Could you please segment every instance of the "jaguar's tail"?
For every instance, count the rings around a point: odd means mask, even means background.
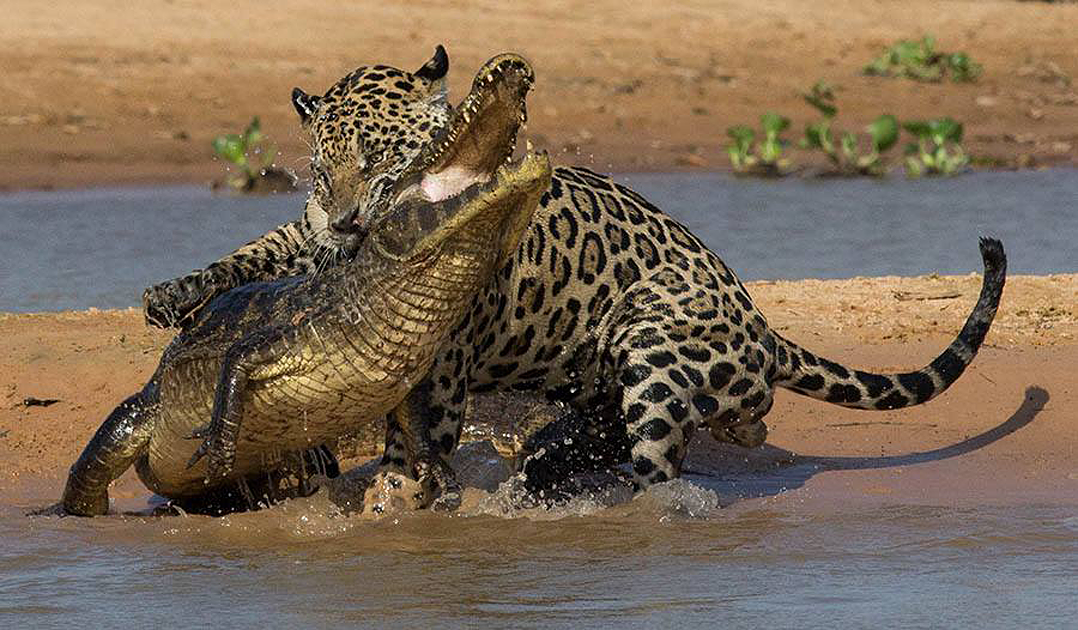
[[[878,374],[851,369],[826,359],[817,357],[793,343],[776,335],[776,355],[777,375],[774,383],[805,395],[847,407],[862,409],[895,409],[926,402],[943,392],[959,377],[974,358],[990,327],[999,304],[1006,277],[1006,257],[1001,241],[991,238],[981,238],[980,247],[985,269],[981,293],[975,306],[958,336],[935,360],[920,370],[902,373]]]

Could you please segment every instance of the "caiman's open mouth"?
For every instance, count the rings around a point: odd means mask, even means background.
[[[525,98],[535,77],[528,62],[518,55],[507,53],[493,58],[482,67],[473,82],[472,90],[456,110],[448,125],[421,153],[398,181],[390,197],[392,205],[413,197],[432,202],[444,201],[472,187],[479,187],[490,182],[499,167],[511,161],[517,135],[526,121]]]

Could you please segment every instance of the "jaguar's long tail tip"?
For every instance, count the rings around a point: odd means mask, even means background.
[[[997,269],[1006,265],[1007,260],[1003,245],[999,239],[988,236],[982,236],[980,239],[980,249],[985,266],[990,270]]]

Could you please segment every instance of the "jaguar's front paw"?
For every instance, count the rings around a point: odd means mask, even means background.
[[[415,465],[416,476],[428,500],[425,506],[437,511],[453,511],[460,507],[461,501],[462,489],[452,469],[442,460],[436,457],[431,461],[420,462]]]
[[[226,284],[222,275],[211,271],[202,271],[155,285],[145,290],[142,297],[145,317],[147,324],[164,328],[185,326],[193,320],[202,307],[221,291]]]

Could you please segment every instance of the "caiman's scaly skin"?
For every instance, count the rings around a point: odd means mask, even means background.
[[[549,186],[550,168],[547,156],[531,154],[514,164],[501,167],[444,200],[433,201],[414,195],[399,196],[388,216],[374,225],[352,261],[312,278],[249,285],[218,296],[166,350],[158,368],[143,390],[126,400],[107,419],[72,468],[61,506],[69,514],[96,515],[108,511],[107,485],[134,462],[141,480],[154,492],[175,499],[201,496],[222,485],[267,474],[277,454],[306,450],[339,437],[360,423],[376,421],[395,409],[415,383],[420,383],[435,355],[478,291],[514,250],[543,190]],[[205,436],[203,444],[191,439],[193,432]]]

